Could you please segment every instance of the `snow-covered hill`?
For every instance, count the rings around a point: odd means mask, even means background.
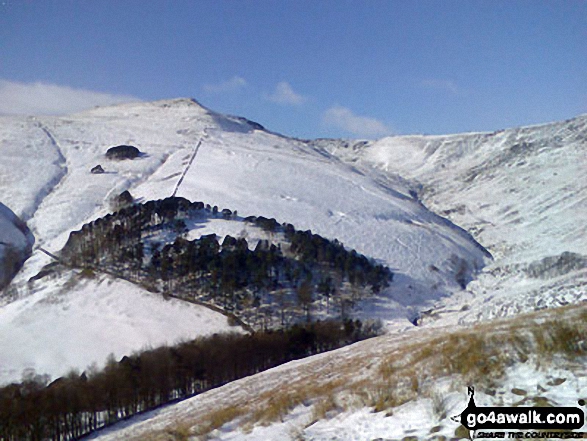
[[[587,395],[587,346],[573,347],[587,332],[585,324],[587,304],[539,312],[459,329],[452,326],[439,328],[413,328],[408,332],[377,337],[327,353],[292,362],[230,383],[176,404],[159,409],[92,435],[87,439],[112,440],[217,440],[229,441],[283,440],[334,441],[407,440],[478,439],[450,418],[460,414],[467,406],[467,386],[474,385],[476,406],[515,407],[577,407],[579,400]],[[536,344],[539,336],[549,338],[572,328],[576,333],[567,333],[568,341],[555,343],[560,349],[569,344],[569,351],[547,351]],[[523,438],[537,438],[536,431],[521,431]]]
[[[138,202],[175,195],[238,211],[239,216],[259,215],[290,223],[341,243],[390,267],[396,275],[391,286],[376,297],[363,301],[355,313],[360,318],[382,318],[390,332],[384,345],[369,341],[340,351],[366,363],[375,351],[383,357],[408,342],[444,334],[454,325],[466,327],[479,321],[587,300],[587,245],[585,241],[587,115],[563,122],[485,134],[395,137],[369,142],[333,140],[304,141],[279,136],[246,119],[216,114],[192,100],[181,99],[101,108],[65,117],[0,117],[0,194],[4,203],[29,225],[39,247],[52,253],[62,249],[71,231],[110,212],[112,199],[127,189]],[[38,247],[0,299],[0,383],[18,380],[23,369],[32,368],[56,378],[71,368],[83,369],[95,362],[101,365],[109,352],[118,357],[144,347],[231,329],[224,316],[200,306],[169,301],[123,281],[69,271],[53,276],[36,277],[52,259]],[[191,232],[189,237],[216,232],[254,239],[259,232],[243,224],[241,231],[231,231],[222,222],[211,222]],[[144,154],[135,160],[113,161],[105,159],[106,149],[119,144],[136,145]],[[316,426],[315,439],[326,439],[329,422]],[[298,361],[282,369],[295,370],[321,361]],[[259,391],[254,382],[244,390],[252,400]],[[318,358],[336,365],[336,353]],[[106,171],[101,174],[89,173],[98,163]],[[212,390],[202,402],[219,400]],[[171,412],[166,418],[180,418],[183,414]]]
[[[1,148],[10,158],[10,162],[0,162],[1,174],[11,178],[1,181],[1,193],[8,204],[28,222],[40,247],[54,253],[62,248],[72,230],[109,212],[112,198],[128,189],[139,202],[175,195],[238,211],[240,216],[260,215],[291,223],[301,230],[309,229],[327,238],[336,238],[346,245],[389,266],[397,274],[391,287],[377,297],[363,303],[357,313],[359,317],[381,318],[392,327],[410,327],[419,310],[431,308],[434,303],[461,290],[490,259],[489,255],[468,233],[428,210],[414,195],[411,185],[403,179],[382,179],[368,175],[310,144],[271,133],[246,119],[219,115],[204,108],[192,100],[181,99],[148,103],[137,103],[97,109],[66,117],[3,118]],[[11,306],[29,314],[17,305],[46,288],[42,279],[32,285],[27,282],[52,260],[38,249],[12,283],[20,298]],[[135,160],[111,161],[104,156],[107,149],[118,144],[132,144],[145,154]],[[70,355],[68,347],[56,344],[54,356],[64,361],[63,365],[85,368],[83,363],[102,362],[102,352],[83,361]],[[41,324],[27,317],[32,327],[20,326],[16,332],[27,334],[38,331]],[[35,354],[35,345],[20,345],[19,352]],[[35,365],[40,374],[55,362]],[[89,171],[100,163],[104,174],[93,174]],[[148,341],[137,341],[137,350]],[[89,281],[87,290],[98,289]],[[49,336],[53,330],[49,329],[41,335]],[[94,336],[87,335],[89,347]]]
[[[468,436],[446,417],[460,413],[466,403],[465,385],[449,367],[442,376],[402,371],[410,368],[409,354],[416,349],[439,355],[438,341],[430,342],[430,336],[444,338],[457,323],[463,332],[456,342],[497,333],[501,356],[508,352],[508,335],[520,337],[528,332],[528,326],[536,326],[535,335],[542,333],[562,346],[571,334],[557,335],[556,326],[566,326],[585,339],[584,319],[574,313],[585,310],[587,295],[585,223],[586,211],[587,115],[567,121],[488,134],[469,134],[438,137],[395,137],[373,142],[330,140],[309,141],[308,146],[335,156],[355,170],[384,185],[390,182],[419,196],[425,204],[467,230],[495,257],[466,288],[438,301],[434,309],[422,315],[422,327],[376,339],[297,362],[239,381],[114,429],[97,438],[140,437],[147,433],[154,439],[185,436],[218,427],[212,436],[228,440],[279,439],[335,440],[389,438],[437,439]],[[577,399],[587,394],[584,360],[585,347],[570,346],[570,353],[584,358],[570,359],[528,345],[530,362],[515,359],[516,348],[506,356],[507,369],[484,386],[486,375],[471,377],[467,383],[478,385],[478,405],[559,405],[577,406]],[[481,367],[486,361],[475,349],[446,351],[451,360],[460,357],[481,357]],[[404,360],[399,369],[383,369],[376,360],[387,357]],[[508,316],[509,320],[472,329],[472,323],[501,316]],[[255,416],[242,410],[242,398],[248,403],[258,403],[262,410]],[[401,404],[401,387],[414,391],[418,399]],[[343,392],[355,380],[359,384],[353,399]],[[584,305],[576,309],[548,309],[569,303]],[[521,319],[511,316],[538,309],[537,315]],[[381,400],[383,412],[374,413],[373,404]],[[381,372],[391,372],[392,378],[381,383]],[[273,408],[272,422],[262,423]]]
[[[100,369],[111,354],[118,360],[124,356],[140,350],[191,339],[199,335],[210,335],[216,332],[241,332],[240,328],[230,326],[226,317],[207,308],[171,298],[166,300],[159,294],[150,293],[131,283],[106,276],[89,276],[68,272],[35,282],[33,294],[0,308],[0,377],[5,381],[19,381],[24,371],[48,374],[53,380],[73,370],[82,371],[94,364]]]
[[[417,186],[419,196],[427,206],[470,232],[494,256],[494,261],[487,266],[474,282],[468,285],[466,293],[452,298],[445,310],[458,309],[467,303],[470,311],[459,315],[460,320],[469,322],[587,300],[587,225],[583,220],[587,215],[587,114],[567,121],[487,133],[427,137],[423,136],[391,137],[372,142],[347,145],[322,143],[322,147],[370,175],[378,172],[393,178],[399,174]]]

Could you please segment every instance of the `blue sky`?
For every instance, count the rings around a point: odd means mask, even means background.
[[[285,135],[301,137],[378,137],[390,134],[435,134],[492,130],[569,118],[587,112],[587,0],[428,1],[264,0],[142,1],[0,0],[0,113],[65,113],[85,107],[134,99],[149,100],[191,96],[213,110],[247,117]]]

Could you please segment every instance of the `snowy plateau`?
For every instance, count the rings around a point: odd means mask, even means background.
[[[69,116],[0,116],[0,274],[7,279],[10,272],[5,243],[18,251],[18,262],[27,259],[0,297],[0,384],[16,382],[33,371],[56,379],[74,369],[81,372],[92,366],[102,367],[110,353],[117,359],[140,350],[222,332],[246,332],[221,314],[203,306],[161,296],[132,283],[102,273],[88,279],[75,269],[41,277],[42,272],[66,243],[71,232],[111,212],[113,199],[128,189],[137,203],[176,196],[238,211],[239,216],[264,216],[333,239],[391,269],[395,276],[389,287],[360,301],[353,310],[353,318],[382,320],[387,334],[333,351],[285,364],[142,415],[91,435],[92,439],[355,440],[390,439],[458,439],[464,435],[449,417],[460,413],[466,406],[466,384],[478,383],[477,405],[497,406],[518,403],[570,406],[587,397],[587,332],[585,327],[587,286],[587,115],[561,122],[494,132],[438,136],[396,136],[373,141],[286,138],[246,119],[216,113],[187,98],[98,108]],[[520,353],[519,345],[505,335],[529,336],[523,358],[512,356],[493,381],[466,377],[469,372],[440,365],[449,343],[496,338],[504,354]],[[549,348],[546,358],[533,343],[543,328],[563,322],[583,335],[574,358]],[[263,238],[255,228],[213,220],[189,232],[190,239],[209,234]],[[105,153],[112,145],[134,145],[143,153],[134,160],[106,160]],[[473,356],[451,345],[455,352],[444,361],[454,368],[453,358]],[[278,412],[270,417],[260,411],[278,406]],[[432,354],[414,359],[427,346]],[[99,164],[104,173],[89,172]]]

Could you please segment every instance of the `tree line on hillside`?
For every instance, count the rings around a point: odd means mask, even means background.
[[[245,238],[235,238],[227,234],[220,244],[216,234],[205,235],[193,240],[185,240],[186,221],[193,217],[220,217],[234,220],[236,212],[226,209],[222,210],[200,202],[191,202],[183,198],[172,198],[133,205],[83,226],[79,232],[72,232],[60,256],[72,266],[101,268],[180,297],[196,298],[202,301],[210,301],[233,313],[260,306],[262,302],[276,302],[272,293],[287,290],[296,295],[299,303],[309,315],[310,305],[318,299],[325,299],[328,305],[331,299],[341,298],[342,285],[346,283],[357,291],[377,293],[394,278],[389,268],[376,263],[353,250],[348,250],[336,239],[331,241],[309,231],[299,231],[289,223],[279,224],[276,220],[258,216],[247,217],[243,221],[255,225],[272,237],[277,237],[276,241],[259,240],[253,249]],[[146,238],[158,236],[175,238],[173,242],[162,244],[149,242]]]
[[[324,321],[305,326],[295,326],[289,329],[254,333],[249,335],[235,334],[218,334],[168,347],[163,347],[124,357],[118,363],[111,356],[103,370],[94,369],[81,374],[73,372],[48,384],[47,376],[31,376],[19,384],[13,384],[0,388],[0,439],[6,441],[69,440],[77,439],[98,429],[137,414],[202,392],[240,378],[251,375],[289,361],[340,347],[376,335],[377,328],[364,326],[360,321],[347,321],[343,324],[336,321]]]

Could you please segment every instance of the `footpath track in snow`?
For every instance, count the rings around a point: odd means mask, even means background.
[[[203,131],[203,134],[200,139],[196,145],[192,154],[188,162],[188,163],[183,171],[181,176],[176,185],[172,194],[172,197],[175,197],[187,173],[191,167],[196,157],[203,140],[209,136],[206,127]]]
[[[33,211],[27,216],[23,216],[23,221],[27,222],[35,217],[37,213],[45,203],[50,194],[54,192],[63,181],[63,180],[68,174],[67,160],[63,153],[61,146],[53,134],[48,128],[48,127],[39,121],[34,122],[34,126],[40,129],[50,141],[50,145],[54,148],[57,154],[57,160],[53,163],[60,168],[59,174],[53,179],[37,194]]]

